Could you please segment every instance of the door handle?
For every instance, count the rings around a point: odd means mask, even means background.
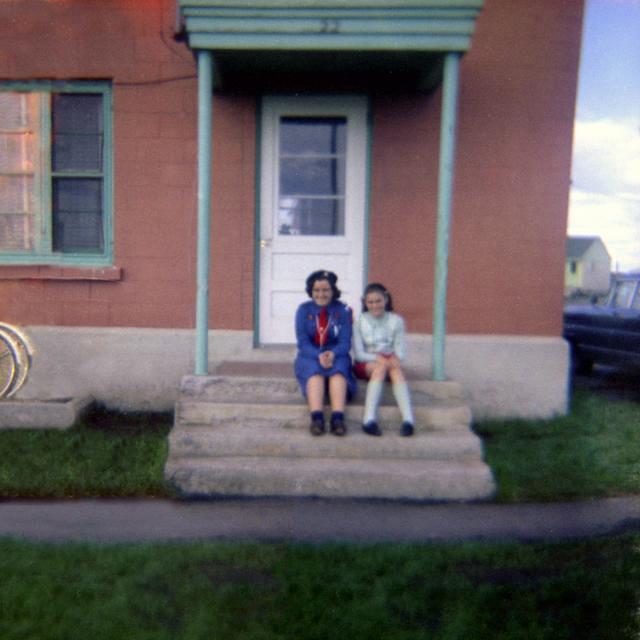
[[[270,239],[261,239],[260,242],[260,247],[262,248],[266,248],[271,246],[272,242],[272,240]]]

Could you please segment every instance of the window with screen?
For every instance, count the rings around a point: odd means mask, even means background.
[[[14,87],[0,84],[0,261],[21,263],[103,262],[109,258],[110,209],[109,134],[110,128],[109,87],[105,86],[36,84]]]

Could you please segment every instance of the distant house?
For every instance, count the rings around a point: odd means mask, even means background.
[[[600,237],[595,236],[587,237],[568,237],[566,243],[565,282],[565,295],[571,295],[576,292],[603,293],[609,289],[610,283],[611,259],[606,247]]]

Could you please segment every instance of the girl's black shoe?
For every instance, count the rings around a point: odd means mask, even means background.
[[[401,426],[400,433],[400,435],[404,437],[408,437],[412,436],[414,432],[414,428],[412,424],[409,422],[403,422]]]
[[[375,421],[370,421],[362,426],[362,430],[368,435],[373,436],[381,436],[382,432],[379,427]]]

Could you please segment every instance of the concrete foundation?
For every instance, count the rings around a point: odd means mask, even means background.
[[[67,429],[73,426],[91,406],[92,398],[88,397],[76,397],[43,400],[6,400],[0,401],[0,429]]]
[[[72,397],[91,397],[109,407],[127,410],[173,410],[182,377],[193,372],[195,336],[192,330],[55,327],[25,327],[35,347],[32,370],[17,399],[50,399]],[[566,413],[568,407],[569,355],[566,343],[560,338],[507,336],[451,335],[446,342],[446,376],[461,383],[467,394],[474,418],[505,417],[546,417]],[[210,331],[211,368],[223,361],[293,361],[295,350],[293,346],[253,349],[253,334],[249,331]],[[431,336],[411,333],[408,338],[408,366],[422,370],[428,377],[431,365]]]

